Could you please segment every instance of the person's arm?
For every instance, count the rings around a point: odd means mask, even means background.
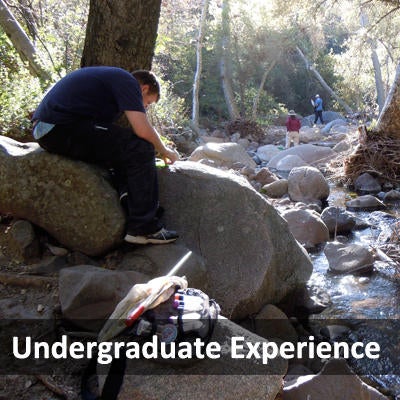
[[[145,113],[136,111],[125,111],[125,114],[128,120],[136,135],[152,144],[157,152],[159,153],[166,163],[173,163],[179,159],[179,155],[178,152],[165,146],[161,139],[159,134],[152,126],[149,122]]]

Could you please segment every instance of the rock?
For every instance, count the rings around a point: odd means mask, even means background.
[[[310,144],[302,144],[282,151],[276,155],[271,159],[267,165],[268,169],[269,168],[277,169],[277,163],[283,158],[288,155],[296,155],[303,159],[307,164],[313,164],[319,162],[327,162],[332,158],[337,156],[337,153],[328,147],[318,146]]]
[[[334,146],[333,149],[336,153],[341,153],[350,150],[351,146],[351,144],[346,140],[342,140]]]
[[[339,119],[344,119],[344,117],[339,113],[331,111],[323,111],[323,117],[325,124],[327,124],[332,121]],[[315,119],[315,116],[316,115],[312,114],[310,115],[305,117],[304,116],[302,126],[307,124],[312,127]]]
[[[122,259],[118,263],[116,267],[118,271],[125,271],[134,270],[152,278],[168,274],[171,269],[186,255],[189,249],[184,246],[176,244],[169,246],[142,246],[124,254]],[[202,288],[207,294],[208,290],[208,272],[203,257],[193,253],[175,274],[179,276],[186,276],[188,282],[191,287],[195,287]]]
[[[350,213],[345,210],[338,207],[326,207],[321,214],[321,218],[325,224],[328,228],[330,233],[332,234],[336,232],[338,234],[351,232],[354,228],[356,224],[356,220]]]
[[[254,168],[256,165],[255,161],[248,155],[246,151],[243,147],[236,143],[224,143],[220,144],[216,143],[208,143],[203,146],[198,147],[190,156],[188,160],[191,161],[199,161],[203,159],[209,159],[215,162],[216,165],[228,168],[231,168],[234,163],[239,162],[243,164]]]
[[[290,230],[296,239],[306,248],[314,248],[319,244],[324,243],[329,240],[329,233],[328,229],[316,212],[310,210],[294,209],[283,212],[282,215],[288,222]]]
[[[385,203],[392,203],[399,202],[400,200],[400,191],[396,190],[391,190],[388,192],[384,194],[383,201]]]
[[[283,158],[277,163],[276,168],[279,171],[286,172],[290,172],[293,168],[298,167],[308,166],[308,164],[302,159],[299,156],[295,155],[288,155]]]
[[[185,400],[195,398],[202,398],[223,400],[240,399],[253,399],[274,400],[282,385],[282,380],[287,370],[287,361],[280,358],[272,359],[265,365],[254,357],[238,359],[233,359],[231,351],[231,337],[242,338],[247,342],[268,342],[264,339],[246,330],[226,319],[220,318],[210,341],[220,344],[222,349],[220,358],[212,359],[207,357],[196,362],[192,360],[188,363],[180,360],[156,361],[141,359],[139,363],[134,360],[127,362],[126,372],[118,398],[120,400],[133,400],[133,395],[139,399],[166,399]],[[109,366],[98,366],[99,381],[102,388],[105,379],[104,370],[108,370]],[[243,352],[247,353],[246,345]]]
[[[27,262],[32,259],[39,257],[40,254],[39,241],[32,225],[29,221],[21,220],[16,220],[8,227],[0,232],[0,245],[3,249],[3,255],[12,260],[22,262]]]
[[[285,386],[283,391],[285,400],[313,399],[342,400],[340,399],[353,400],[388,400],[388,398],[377,391],[377,390],[366,384],[357,376],[353,372],[347,365],[344,360],[330,360],[319,374],[299,377],[296,382],[290,381],[290,384]]]
[[[329,268],[332,272],[342,274],[361,273],[370,272],[373,270],[374,258],[369,249],[359,244],[351,244],[349,245],[337,242],[330,242],[325,245],[324,252],[328,260]]]
[[[355,180],[354,185],[356,191],[364,195],[369,194],[375,194],[381,191],[381,186],[377,179],[367,173],[363,173]]]
[[[292,201],[298,201],[308,203],[319,201],[325,201],[328,197],[330,192],[328,184],[321,172],[316,167],[300,167],[292,169],[288,177],[288,190],[289,196]]]
[[[203,257],[206,265],[209,285],[208,294],[218,300],[225,315],[231,318],[242,318],[259,311],[264,304],[277,302],[302,282],[306,282],[312,272],[312,264],[304,250],[290,235],[288,225],[262,195],[256,192],[243,177],[190,162],[177,162],[168,168],[160,171],[160,200],[166,210],[165,217],[166,226],[176,229],[181,235],[179,240],[195,253]]]
[[[254,178],[254,180],[262,185],[265,185],[279,180],[280,179],[267,168],[263,166],[257,173]]]
[[[347,209],[353,211],[369,211],[385,209],[386,207],[383,202],[382,202],[375,197],[371,195],[364,195],[348,201],[345,204]]]
[[[266,194],[268,197],[273,198],[280,198],[287,194],[288,190],[288,181],[285,179],[281,179],[281,180],[273,182],[262,187],[261,192]]]
[[[44,229],[66,247],[91,255],[101,255],[114,246],[121,240],[125,223],[125,218],[116,192],[105,178],[103,170],[82,162],[72,160],[43,151],[36,143],[21,143],[0,135],[0,209],[20,218],[28,220]]]
[[[256,334],[265,338],[276,341],[288,341],[294,343],[298,341],[298,336],[296,331],[283,311],[281,311],[278,307],[269,304],[263,307],[253,320],[254,326],[254,330]]]
[[[114,310],[116,306],[128,292],[133,285],[137,283],[144,283],[151,279],[148,276],[134,271],[114,271],[87,265],[83,265],[61,269],[59,277],[59,294],[61,309],[64,318],[74,322],[74,324],[82,328],[99,332],[105,321]]]
[[[263,145],[265,146],[261,146],[258,148],[256,153],[260,160],[264,162],[269,162],[272,157],[280,152],[282,150],[279,150],[277,146],[273,145]]]
[[[241,138],[236,142],[241,146],[246,150],[249,147],[250,143],[250,141],[246,138]]]
[[[325,135],[328,134],[333,126],[342,125],[347,125],[347,123],[344,119],[340,118],[339,119],[335,119],[326,124],[321,130],[321,133]]]
[[[303,126],[300,130],[300,141],[301,143],[305,143],[316,142],[322,140],[323,138],[319,129],[317,128],[307,126]]]

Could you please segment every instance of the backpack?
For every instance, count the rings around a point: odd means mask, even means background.
[[[159,341],[168,344],[175,342],[192,342],[199,338],[205,343],[209,342],[213,333],[220,312],[220,308],[216,301],[199,289],[185,287],[185,282],[181,285],[175,285],[170,296],[155,307],[144,311],[140,316],[129,319],[136,312],[137,306],[130,311],[125,321],[126,328],[120,332],[118,336],[130,338],[143,342],[152,338],[155,334]],[[111,400],[117,399],[123,380],[127,361],[125,357],[112,360],[101,394],[96,393],[92,387],[96,387],[97,381],[96,369],[97,365],[96,358],[91,359],[82,377],[81,384],[81,395],[83,400],[98,400],[102,399]]]

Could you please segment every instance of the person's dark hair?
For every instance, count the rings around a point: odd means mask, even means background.
[[[157,101],[159,100],[160,96],[160,85],[155,74],[153,72],[146,70],[137,70],[133,72],[132,73],[132,74],[138,81],[141,85],[148,85],[149,87],[149,93],[152,94],[156,94],[157,96]]]

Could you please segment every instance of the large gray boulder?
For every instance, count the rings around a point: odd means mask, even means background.
[[[193,162],[178,162],[160,173],[160,197],[163,205],[167,210],[165,215],[167,226],[178,230],[185,245],[204,258],[208,272],[209,294],[218,300],[225,315],[238,318],[247,316],[259,310],[264,304],[277,302],[301,283],[307,282],[312,270],[312,264],[303,247],[299,245],[292,235],[286,222],[268,202],[263,196],[256,192],[244,178]]]
[[[192,161],[198,161],[211,160],[216,166],[230,168],[236,163],[240,163],[246,166],[255,167],[256,164],[243,147],[237,143],[206,143],[206,144],[195,149],[195,151],[190,155],[189,160]]]
[[[202,259],[198,264],[207,275],[207,281],[199,286],[221,303],[224,314],[230,317],[245,317],[258,311],[264,304],[278,302],[295,288],[308,280],[312,270],[312,264],[305,251],[292,236],[286,223],[262,195],[256,192],[244,178],[196,163],[188,162],[179,162],[168,168],[160,171],[160,202],[166,209],[166,227],[177,229],[181,237],[177,243],[168,245],[156,256],[162,266],[158,267],[152,262],[150,270],[140,271],[151,277],[165,273],[172,265],[165,253],[172,253],[172,249],[180,244]],[[42,227],[66,247],[91,255],[99,255],[118,245],[121,240],[125,221],[116,193],[104,176],[102,170],[81,162],[74,161],[41,151],[36,144],[22,144],[4,137],[0,153],[0,210],[9,212]],[[137,270],[137,262],[131,264],[131,270]]]
[[[289,155],[295,155],[299,157],[309,164],[316,164],[320,162],[327,162],[338,154],[328,147],[318,146],[310,144],[302,144],[282,151],[274,156],[267,165],[268,168],[277,169],[277,166],[280,160]]]
[[[75,161],[43,151],[36,143],[21,143],[0,135],[0,210],[30,221],[44,229],[65,246],[92,256],[103,254],[121,240],[124,228],[125,220],[116,192],[105,178],[104,171],[83,162]]]
[[[305,166],[307,167],[296,167],[291,170],[288,177],[288,193],[291,200],[299,202],[309,203],[321,201],[325,201],[329,197],[330,189],[328,184],[322,173],[315,167]]]

